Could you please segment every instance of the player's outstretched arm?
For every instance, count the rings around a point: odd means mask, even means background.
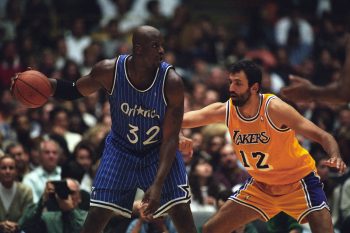
[[[144,212],[146,216],[154,213],[158,209],[162,186],[170,170],[174,160],[179,142],[179,132],[180,132],[184,109],[184,86],[181,77],[172,69],[170,69],[167,76],[165,86],[165,95],[167,103],[167,108],[162,127],[162,131],[163,135],[160,150],[159,164],[157,173],[152,185],[148,189],[145,193],[143,201],[148,204]]]
[[[217,102],[219,103],[214,103],[207,106],[199,110],[191,111],[185,113],[184,116],[182,124],[182,128],[193,128],[202,126],[214,123],[225,123],[226,113],[226,104],[228,103],[221,103]]]
[[[337,168],[340,173],[345,173],[346,166],[342,159],[340,154],[338,145],[336,141],[332,135],[323,130],[307,119],[301,115],[292,107],[286,103],[281,100],[276,98],[277,99],[273,99],[269,105],[268,113],[273,123],[279,128],[288,127],[294,130],[298,134],[302,135],[307,138],[315,142],[319,143],[330,157],[330,158],[327,162],[328,166]]]
[[[346,57],[344,65],[339,80],[327,86],[318,86],[314,85],[309,81],[301,77],[290,75],[290,83],[291,83],[288,87],[282,88],[281,93],[285,98],[295,101],[299,102],[312,101],[324,101],[338,103],[350,102],[350,92],[347,90],[350,85],[350,34],[347,34],[345,43]]]
[[[310,81],[302,77],[301,77],[294,75],[289,75],[290,85],[286,87],[282,88],[281,93],[282,96],[290,100],[298,102],[305,102],[312,101],[316,99],[320,100],[320,96],[322,92],[321,89],[323,87],[313,85]]]
[[[82,77],[75,82],[58,79],[49,79],[52,87],[52,96],[62,99],[67,100],[73,100],[85,96],[87,96],[95,92],[101,88],[103,88],[110,92],[112,91],[114,77],[115,59],[111,60],[103,60],[94,65],[94,66],[89,74]]]

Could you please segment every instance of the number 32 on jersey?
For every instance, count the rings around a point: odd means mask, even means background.
[[[244,167],[248,170],[258,169],[259,170],[264,171],[268,171],[273,169],[273,167],[267,163],[269,155],[270,154],[257,151],[259,152],[251,152],[251,153],[248,158],[248,155],[243,151],[241,150],[239,151],[242,158],[242,162]]]
[[[146,135],[149,137],[144,141],[141,143],[144,145],[148,145],[156,142],[159,140],[153,140],[160,131],[160,127],[158,126],[153,126],[147,130]],[[130,129],[129,130],[129,134],[128,132],[127,137],[130,143],[135,144],[139,141],[138,130],[139,132],[139,127],[134,125],[129,124]]]

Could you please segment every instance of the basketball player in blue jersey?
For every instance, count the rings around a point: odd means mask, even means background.
[[[102,61],[96,64],[88,75],[81,78],[76,82],[67,82],[62,80],[50,79],[53,89],[53,96],[61,99],[72,100],[92,94],[102,88],[108,92],[111,109],[112,123],[112,128],[106,139],[105,149],[95,178],[91,195],[90,208],[82,233],[101,233],[111,217],[116,215],[131,217],[133,203],[137,187],[145,191],[143,199],[144,214],[150,218],[169,214],[179,233],[192,233],[196,231],[189,205],[191,197],[185,167],[180,153],[177,149],[184,108],[184,89],[181,77],[176,73],[173,67],[163,61],[164,53],[162,36],[156,28],[148,26],[141,26],[136,29],[132,37],[133,50],[131,55],[120,55],[115,59]]]

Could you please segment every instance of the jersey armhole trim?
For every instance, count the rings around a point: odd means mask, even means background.
[[[225,123],[228,128],[229,128],[229,122],[230,108],[230,101],[229,99],[226,103],[226,110]]]
[[[174,67],[172,66],[171,65],[167,67],[165,73],[164,71],[163,81],[162,94],[165,105],[167,106],[167,102],[165,94],[165,83],[168,73],[169,69]]]
[[[116,83],[116,79],[118,66],[120,56],[119,55],[117,59],[116,59],[114,72],[113,77],[113,81],[112,88],[110,92],[107,90],[107,93],[111,96],[113,94],[115,87]]]
[[[281,129],[283,128],[281,128],[276,126],[273,122],[268,113],[268,107],[272,99],[276,99],[278,97],[274,96],[269,96],[267,100],[265,106],[265,113],[266,117],[268,120],[268,122],[272,128],[280,132],[285,132],[290,130],[289,126],[288,128]]]

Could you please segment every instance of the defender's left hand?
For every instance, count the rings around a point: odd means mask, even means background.
[[[180,152],[187,155],[191,154],[192,156],[193,152],[193,143],[192,139],[188,138],[184,136],[180,135],[179,138],[179,148]]]
[[[326,161],[325,164],[326,165],[330,167],[332,167],[336,168],[339,172],[340,174],[344,174],[345,171],[347,167],[346,165],[340,157],[332,157]]]

